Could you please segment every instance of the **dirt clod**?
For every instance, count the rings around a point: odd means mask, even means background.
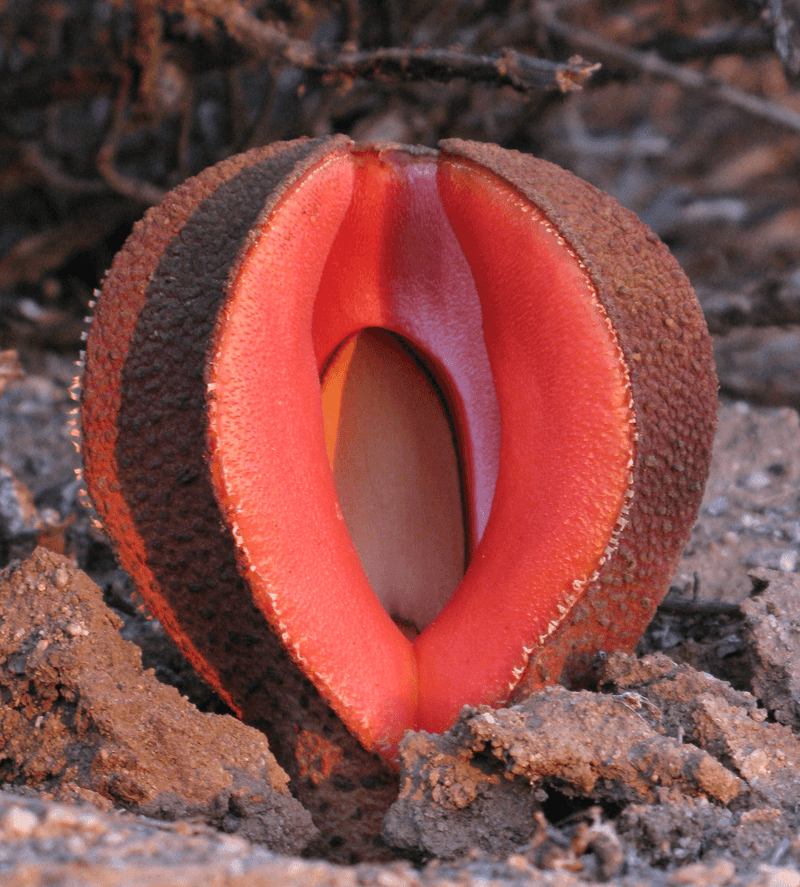
[[[573,809],[573,816],[590,800],[614,817],[605,847],[620,841],[654,866],[690,863],[721,852],[737,860],[769,859],[790,852],[800,821],[796,803],[800,793],[800,741],[785,725],[769,722],[754,695],[734,689],[726,682],[658,654],[639,659],[616,653],[606,663],[603,693],[571,692],[558,686],[533,694],[522,703],[509,709],[465,708],[457,724],[444,736],[416,734],[407,738],[402,748],[401,795],[385,819],[384,836],[391,845],[418,856],[457,857],[476,847],[493,855],[535,852],[536,865],[551,868],[552,852],[540,849],[553,832],[560,837],[555,846],[576,846],[563,830],[548,826],[542,811]],[[590,841],[583,845],[608,871],[616,870]],[[754,612],[765,609],[772,597],[762,595]],[[776,678],[776,694],[789,692]],[[784,590],[779,581],[775,600]],[[572,864],[583,866],[576,853]]]
[[[666,656],[650,656],[638,661],[617,654],[609,659],[607,674],[610,686],[618,692],[642,694],[663,716],[664,723],[680,733],[683,741],[706,751],[745,782],[746,790],[741,793],[739,809],[777,809],[785,811],[795,822],[797,799],[800,795],[800,742],[790,729],[780,724],[766,722],[759,714],[756,698],[750,694],[736,691],[724,682],[686,666],[674,665]]]
[[[752,686],[765,708],[779,723],[795,727],[800,726],[800,579],[797,575],[762,569],[749,573],[757,589],[764,590],[741,604],[741,608],[745,615],[745,629],[752,672]]]
[[[120,621],[104,606],[99,588],[62,557],[39,548],[27,562],[13,564],[0,573],[0,689],[0,773],[4,782],[43,789],[52,797],[89,799],[169,820],[195,817],[281,852],[299,852],[317,834],[309,815],[288,792],[288,778],[276,763],[262,734],[230,717],[200,713],[174,689],[158,683],[151,671],[142,671],[140,650],[119,636]]]
[[[692,745],[682,745],[655,728],[625,696],[605,696],[556,687],[535,693],[521,704],[508,709],[466,708],[452,730],[440,738],[419,734],[406,741],[402,749],[403,777],[400,797],[385,820],[384,835],[391,844],[425,855],[452,856],[473,845],[499,853],[508,852],[509,844],[530,841],[536,831],[532,814],[553,791],[574,799],[588,798],[607,804],[654,802],[672,793],[705,798],[726,806],[745,788],[741,780],[705,752]]]

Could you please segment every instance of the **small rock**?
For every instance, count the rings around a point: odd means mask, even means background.
[[[26,837],[33,833],[39,823],[38,817],[31,811],[19,806],[11,806],[0,821],[0,828],[8,839],[12,839]]]
[[[750,491],[757,492],[764,489],[771,484],[772,480],[766,472],[760,471],[755,471],[746,475],[740,482],[741,486]]]
[[[721,516],[727,512],[729,507],[729,501],[727,497],[723,495],[720,495],[711,500],[706,506],[705,509],[706,513],[713,517]]]
[[[786,573],[794,572],[798,564],[798,550],[793,549],[764,549],[753,552],[746,558],[746,566],[750,567],[774,569]]]

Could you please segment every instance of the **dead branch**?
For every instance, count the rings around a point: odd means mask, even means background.
[[[54,159],[45,156],[40,145],[32,142],[24,142],[19,145],[19,153],[22,163],[37,174],[41,179],[57,189],[67,194],[88,196],[108,193],[109,187],[104,181],[77,178],[64,171]]]
[[[719,600],[697,600],[669,595],[659,605],[657,610],[661,613],[667,613],[681,615],[708,615],[712,616],[735,615],[740,614],[740,608],[738,603]]]
[[[771,27],[776,51],[781,59],[788,74],[794,78],[800,78],[800,8],[797,3],[790,0],[760,0],[767,23]]]
[[[113,190],[120,194],[146,204],[155,205],[161,202],[166,192],[148,182],[123,175],[116,168],[117,153],[125,130],[126,113],[130,91],[131,76],[128,70],[123,68],[123,74],[114,105],[114,115],[112,127],[96,158],[98,172]]]
[[[84,209],[62,223],[30,235],[17,242],[0,260],[0,291],[7,290],[21,283],[33,283],[56,271],[76,254],[100,242],[125,220],[127,214],[126,207],[117,200],[109,199],[89,202]]]
[[[220,21],[229,34],[259,58],[280,58],[305,70],[332,76],[374,79],[385,77],[427,81],[448,81],[461,77],[471,81],[508,85],[519,91],[556,89],[563,92],[581,88],[599,67],[575,56],[564,64],[538,58],[507,48],[490,55],[473,54],[454,47],[447,49],[380,48],[375,50],[319,49],[308,41],[292,38],[273,25],[259,20],[234,0],[169,0],[167,6],[191,18]]]
[[[478,55],[455,49],[416,49],[389,48],[370,51],[344,52],[329,62],[318,61],[309,68],[329,74],[375,79],[381,77],[396,77],[406,80],[428,80],[448,82],[460,76],[471,81],[511,86],[518,91],[558,89],[563,92],[580,89],[601,65],[587,63],[579,57],[574,57],[566,63],[556,63],[524,54],[507,47],[492,55]]]
[[[293,65],[306,68],[312,65],[317,56],[317,49],[311,42],[291,37],[277,27],[262,21],[243,8],[237,0],[165,0],[163,5],[167,10],[181,13],[188,18],[208,24],[221,23],[227,33],[255,56],[261,58],[281,58]]]
[[[677,82],[685,89],[699,92],[714,100],[720,101],[752,115],[800,133],[800,114],[792,110],[719,81],[701,72],[665,61],[654,52],[644,52],[622,46],[591,32],[564,22],[556,16],[554,4],[542,2],[535,5],[533,13],[544,28],[553,34],[596,55],[648,74]]]

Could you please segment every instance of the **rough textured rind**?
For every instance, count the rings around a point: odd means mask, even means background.
[[[381,815],[394,796],[396,779],[385,764],[363,750],[285,653],[239,576],[233,539],[222,524],[206,466],[205,368],[209,341],[225,296],[230,267],[247,243],[256,222],[305,171],[350,140],[336,138],[274,145],[226,160],[173,191],[137,225],[125,249],[117,255],[105,283],[88,340],[82,406],[86,480],[97,510],[122,562],[154,612],[195,667],[245,721],[267,732],[273,752],[292,778],[299,797],[320,823],[319,808],[328,808],[322,835],[335,845],[351,817],[359,816],[365,855],[375,855],[367,841],[379,831]]]
[[[177,189],[139,225],[109,273],[88,345],[83,415],[87,483],[123,562],[155,612],[195,666],[247,722],[264,727],[305,804],[318,813],[334,799],[340,822],[357,817],[366,835],[395,790],[389,770],[359,747],[283,650],[239,578],[233,539],[221,522],[206,464],[206,365],[215,325],[237,263],[282,195],[308,171],[336,152],[349,150],[349,139],[332,139],[279,144],[225,161]],[[568,618],[532,656],[517,698],[546,682],[582,683],[591,677],[594,656],[609,648],[632,649],[664,593],[699,504],[713,437],[716,391],[708,333],[689,284],[664,246],[636,218],[605,195],[549,163],[492,146],[448,140],[442,155],[473,163],[501,177],[539,207],[583,262],[619,340],[630,379],[638,435],[633,473],[633,497],[619,543]],[[325,836],[335,843],[337,827],[328,820]]]
[[[563,169],[529,155],[481,143],[447,140],[439,144],[443,152],[472,162],[491,171],[515,187],[543,211],[583,262],[618,338],[630,379],[638,438],[633,469],[633,493],[627,522],[615,551],[543,649],[534,652],[514,697],[521,698],[537,687],[559,681],[576,687],[592,680],[596,654],[616,649],[631,651],[663,598],[698,511],[708,470],[716,422],[717,386],[709,334],[700,308],[688,280],[667,248],[635,215],[602,192]]]

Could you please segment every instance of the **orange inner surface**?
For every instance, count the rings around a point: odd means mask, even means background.
[[[212,467],[220,501],[244,553],[254,597],[303,668],[365,745],[393,758],[404,729],[446,730],[464,704],[505,702],[526,665],[528,653],[560,623],[607,551],[629,487],[634,435],[628,381],[616,341],[582,267],[534,206],[504,181],[465,160],[392,151],[352,150],[330,157],[287,192],[239,270],[219,333],[210,381],[216,394],[210,405]]]

